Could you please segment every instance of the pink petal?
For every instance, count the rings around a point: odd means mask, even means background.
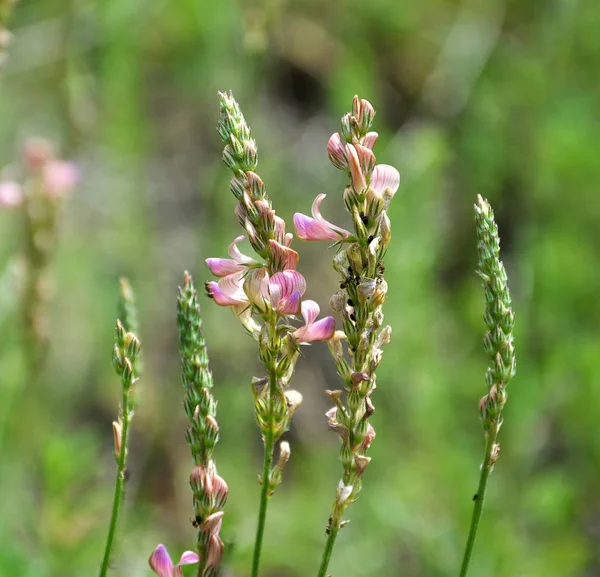
[[[381,164],[376,166],[373,171],[370,186],[378,192],[383,193],[386,189],[390,189],[394,193],[397,191],[400,183],[400,174],[395,168],[389,165]]]
[[[149,558],[149,564],[153,571],[161,577],[172,577],[174,567],[166,548],[160,543]]]
[[[342,139],[339,133],[335,133],[330,137],[327,147],[328,156],[333,165],[337,168],[344,170],[348,170],[348,159],[345,150],[345,143]]]
[[[179,565],[177,566],[194,564],[199,562],[199,557],[197,553],[190,551],[185,551],[182,555],[178,564]]]
[[[50,196],[56,197],[61,196],[71,190],[75,186],[79,179],[79,171],[76,165],[70,162],[55,160],[51,160],[44,165],[43,170],[43,184],[45,192]]]
[[[274,231],[275,239],[279,242],[284,244],[285,237],[285,222],[280,216],[274,215]]]
[[[216,303],[221,306],[232,306],[247,303],[247,298],[242,287],[242,277],[243,273],[237,273],[223,277],[218,282],[214,282],[207,283],[207,290],[209,295],[212,296]]]
[[[0,207],[15,207],[21,205],[23,201],[23,193],[21,187],[16,182],[10,181],[3,182],[0,182]]]
[[[350,172],[351,172],[352,185],[355,191],[360,192],[364,190],[367,187],[365,177],[362,170],[356,148],[350,144],[346,144],[346,153],[349,159]]]
[[[295,270],[300,255],[292,249],[272,239],[269,239],[269,244],[271,248],[273,257],[274,267],[281,270]]]
[[[297,236],[303,240],[337,240],[349,236],[349,232],[327,221],[320,213],[320,206],[326,195],[324,194],[319,194],[314,201],[311,209],[313,218],[307,216],[300,213],[294,214],[294,224]]]
[[[237,236],[234,240],[228,247],[228,252],[234,261],[241,264],[254,264],[256,261],[250,257],[242,254],[237,247],[237,243],[244,240],[245,236]]]
[[[367,148],[371,149],[372,151],[378,138],[378,133],[376,132],[369,132],[363,137],[362,141],[362,145]]]
[[[301,310],[302,294],[298,291],[294,291],[288,296],[281,299],[276,307],[277,312],[287,315],[296,315],[300,314]]]
[[[361,170],[363,174],[370,174],[373,170],[375,166],[376,158],[373,152],[368,148],[359,144],[356,144],[355,147],[358,157]]]
[[[305,325],[311,325],[315,320],[318,316],[320,312],[320,307],[315,301],[311,300],[306,300],[302,302],[302,308],[301,312],[305,322]]]
[[[245,267],[232,259],[216,258],[209,258],[204,260],[214,276],[223,277],[244,270]]]
[[[293,219],[296,235],[302,240],[315,241],[338,240],[341,236],[327,229],[321,224],[312,218],[300,213],[295,213]]]
[[[309,325],[306,325],[296,330],[293,334],[300,343],[306,343],[331,339],[335,331],[335,319],[332,317],[326,317]]]
[[[301,297],[304,293],[306,289],[306,282],[304,278],[299,272],[290,270],[276,273],[269,279],[269,293],[272,306],[279,311],[280,303],[285,298],[286,302],[294,293],[298,293]],[[300,302],[296,311],[300,313]],[[288,309],[287,301],[284,305]],[[293,301],[290,307],[296,303]],[[290,314],[297,314],[295,313],[287,313]]]

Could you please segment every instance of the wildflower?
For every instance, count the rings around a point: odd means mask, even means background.
[[[303,240],[340,240],[349,236],[349,232],[329,222],[321,215],[320,206],[326,195],[324,194],[319,194],[313,203],[312,208],[312,218],[299,213],[294,214],[293,220],[296,233],[299,238]]]
[[[274,310],[283,315],[298,315],[301,311],[301,298],[306,289],[306,282],[303,276],[296,271],[290,270],[276,273],[269,279],[269,295],[271,304]]]
[[[301,312],[305,322],[305,325],[296,330],[291,334],[301,343],[307,343],[328,340],[332,338],[335,331],[335,319],[329,316],[315,322],[315,320],[320,312],[320,307],[315,301],[309,300],[304,300],[301,305]]]
[[[165,546],[160,543],[149,558],[149,564],[152,570],[160,577],[184,577],[180,566],[194,564],[199,562],[199,558],[197,554],[191,551],[185,551],[182,555],[178,563],[175,567],[172,561]]]

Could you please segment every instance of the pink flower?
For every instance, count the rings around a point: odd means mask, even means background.
[[[23,193],[21,188],[15,181],[5,181],[0,183],[0,207],[15,207],[21,205],[23,201]]]
[[[371,178],[370,187],[382,194],[387,188],[393,195],[398,189],[400,182],[400,174],[394,167],[384,164],[379,164],[374,169]]]
[[[295,230],[298,237],[303,240],[337,240],[348,237],[350,233],[326,220],[320,213],[320,206],[326,195],[321,193],[316,198],[312,206],[312,218],[300,213],[295,213],[293,218]]]
[[[77,183],[79,179],[79,171],[77,167],[74,163],[60,160],[50,160],[43,166],[42,170],[43,186],[46,193],[52,197],[59,197],[69,192]]]
[[[207,294],[220,306],[234,306],[248,303],[248,299],[243,289],[243,278],[244,272],[240,271],[223,277],[217,282],[214,281],[206,283]]]
[[[186,565],[194,564],[199,562],[199,558],[197,554],[191,551],[185,551],[182,555],[178,564],[175,567],[164,545],[159,544],[149,558],[149,564],[152,570],[160,577],[183,577],[181,566]]]
[[[237,247],[237,243],[243,240],[245,236],[237,236],[229,246],[228,252],[232,259],[218,258],[208,258],[205,262],[213,274],[218,277],[223,277],[242,271],[247,270],[247,265],[258,264],[253,259],[242,254]]]
[[[305,325],[294,331],[293,336],[301,343],[308,343],[318,341],[329,340],[333,335],[335,331],[335,321],[333,317],[329,316],[315,322],[315,320],[319,314],[320,308],[316,302],[311,300],[302,301],[301,312],[305,322]]]
[[[269,279],[269,295],[271,304],[275,311],[287,315],[298,315],[301,311],[301,298],[306,289],[306,282],[303,276],[299,272],[292,270],[284,270],[286,271],[276,273]]]

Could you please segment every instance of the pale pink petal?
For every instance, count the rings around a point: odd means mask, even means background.
[[[269,290],[270,300],[273,307],[280,312],[285,312],[281,309],[289,310],[288,309],[294,308],[294,312],[286,313],[287,314],[296,314],[300,312],[300,302],[297,295],[301,298],[306,289],[306,282],[303,276],[299,272],[290,270],[276,273],[269,279]]]
[[[149,564],[153,571],[161,577],[172,577],[174,567],[166,548],[160,543],[149,558]]]
[[[232,306],[247,303],[248,300],[243,290],[242,281],[243,273],[239,272],[222,278],[217,282],[211,282],[206,285],[208,294],[213,298],[218,305],[223,306]]]
[[[286,297],[281,298],[276,308],[277,312],[287,315],[296,315],[300,314],[301,310],[302,295],[300,291],[294,291]]]
[[[366,188],[366,182],[364,174],[361,168],[359,157],[355,147],[351,144],[346,144],[346,153],[349,159],[349,164],[351,175],[352,185],[355,191],[360,192]]]
[[[285,238],[285,222],[280,216],[274,215],[274,232],[275,238],[278,242],[283,243]]]
[[[346,238],[350,233],[326,220],[320,213],[320,206],[326,195],[321,193],[316,198],[312,206],[312,211],[313,219],[300,213],[294,214],[294,225],[297,236],[303,240],[338,240],[341,238]]]
[[[386,189],[390,189],[394,194],[397,190],[400,183],[400,174],[395,168],[389,165],[378,164],[373,171],[370,185],[373,189],[381,193],[383,193]]]
[[[76,165],[70,162],[56,160],[52,160],[43,165],[43,183],[44,191],[50,196],[57,197],[67,193],[75,186],[79,179],[79,171]]]
[[[372,151],[378,138],[378,133],[376,132],[369,132],[363,137],[362,144],[363,146],[370,149]]]
[[[182,555],[177,566],[194,564],[199,562],[199,558],[198,554],[192,551],[185,551]]]
[[[309,325],[306,325],[296,330],[293,334],[300,343],[306,343],[331,339],[335,332],[335,319],[332,317],[326,317]]]
[[[306,300],[302,302],[302,315],[304,319],[306,325],[312,324],[318,316],[320,312],[320,307],[315,301],[311,300]]]
[[[339,133],[335,133],[330,137],[327,147],[328,156],[333,165],[337,168],[344,170],[348,170],[348,159],[345,150],[345,143]]]
[[[254,264],[257,262],[250,257],[242,254],[237,247],[237,243],[244,240],[245,236],[239,236],[234,239],[234,241],[229,245],[228,252],[234,261],[241,264]]]
[[[326,197],[326,194],[321,193],[315,199],[311,208],[311,212],[314,219],[322,225],[327,228],[339,233],[340,236],[347,237],[350,233],[344,229],[337,226],[328,221],[322,216],[320,211],[320,207],[323,201]]]
[[[216,258],[209,258],[205,261],[214,276],[223,277],[244,270],[245,267],[232,259]]]
[[[23,193],[21,187],[16,182],[10,181],[3,182],[0,182],[0,207],[15,207],[21,205],[23,201]]]
[[[373,170],[375,166],[376,158],[373,152],[368,148],[359,144],[355,144],[355,149],[357,152],[360,167],[363,174],[370,174]]]
[[[279,270],[295,270],[300,255],[292,249],[272,239],[269,239],[269,244],[271,248],[272,252],[274,267]]]
[[[341,237],[336,233],[325,228],[323,225],[312,218],[300,213],[294,213],[293,220],[296,235],[302,240],[316,241],[337,240]]]

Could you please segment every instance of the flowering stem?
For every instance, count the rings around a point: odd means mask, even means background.
[[[105,577],[108,570],[120,509],[123,501],[126,470],[127,441],[130,418],[130,412],[127,408],[130,406],[129,395],[129,390],[123,387],[122,403],[123,411],[120,449],[117,460],[117,471],[112,511],[106,543],[104,555],[100,571],[99,577]]]
[[[329,533],[320,567],[318,577],[325,577],[327,572],[328,567],[339,530],[339,525],[335,523],[330,527]]]
[[[477,532],[483,509],[487,483],[493,465],[492,460],[492,454],[497,437],[497,432],[491,432],[487,435],[487,439],[484,458],[481,468],[481,472],[477,492],[474,497],[474,506],[469,533],[467,541],[460,574],[460,577],[466,577],[468,570]]]

